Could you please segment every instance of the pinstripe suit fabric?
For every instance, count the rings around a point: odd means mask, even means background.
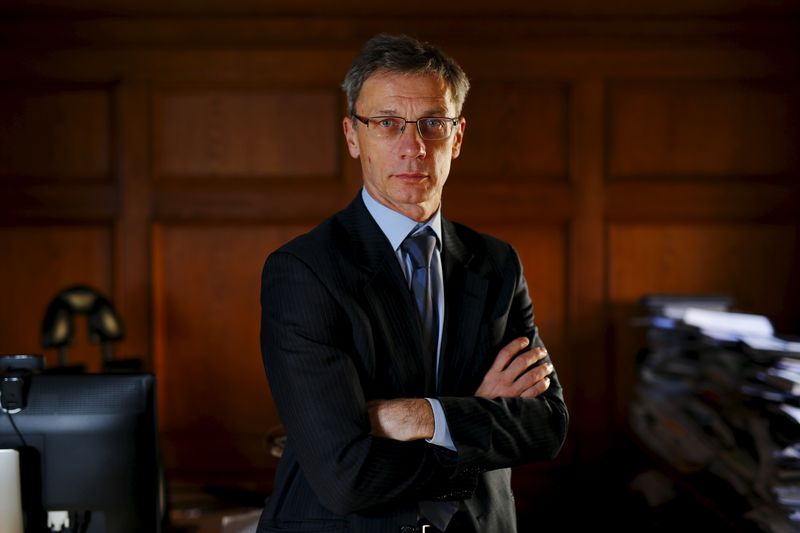
[[[535,399],[506,398],[490,399],[472,397],[499,349],[515,337],[526,335],[537,345],[543,345],[533,321],[533,310],[517,254],[509,245],[443,219],[443,265],[446,307],[441,351],[439,395],[458,454],[423,441],[403,442],[371,437],[366,401],[425,395],[422,336],[412,297],[393,250],[365,207],[359,194],[350,206],[305,235],[290,242],[269,257],[263,271],[261,340],[264,362],[274,401],[289,438],[276,475],[275,486],[259,525],[259,532],[312,532],[398,533],[402,525],[415,524],[418,500],[463,500],[480,533],[508,533],[516,531],[509,466],[553,458],[565,439],[568,417],[557,375],[553,373],[549,391]]]

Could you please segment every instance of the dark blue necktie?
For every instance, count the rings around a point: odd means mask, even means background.
[[[435,366],[438,336],[437,303],[432,282],[431,269],[431,260],[436,242],[436,237],[428,227],[417,235],[409,235],[403,242],[401,246],[410,259],[412,269],[410,282],[411,290],[418,313],[422,334],[423,360],[426,382],[426,393],[434,393],[436,388],[435,371]]]
[[[418,313],[422,332],[423,360],[426,381],[425,386],[426,395],[434,395],[436,391],[436,379],[435,375],[438,338],[438,309],[437,294],[434,290],[431,272],[431,262],[436,242],[436,238],[431,228],[427,227],[415,235],[409,235],[400,246],[408,256],[412,266],[410,283],[411,290]],[[419,501],[419,513],[443,531],[458,508],[458,502],[450,501]]]

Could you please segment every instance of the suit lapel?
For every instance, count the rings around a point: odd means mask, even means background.
[[[485,276],[474,270],[473,261],[474,257],[458,236],[452,223],[443,219],[443,269],[445,292],[445,316],[439,373],[440,377],[440,394],[472,394],[475,390],[460,390],[473,381],[473,373],[477,363],[474,359],[476,350],[475,346],[485,305],[489,283]]]
[[[390,364],[390,377],[398,393],[404,396],[423,396],[425,384],[420,326],[408,286],[394,252],[385,236],[364,205],[360,193],[347,209],[341,213],[340,220],[348,235],[356,264],[361,267],[363,303],[373,322],[372,328],[376,350],[386,350]]]
[[[370,216],[359,193],[355,200],[338,217],[345,231],[354,260],[361,268],[359,283],[362,288],[365,309],[373,321],[375,350],[386,350],[389,356],[391,380],[400,395],[416,397],[424,395],[425,385],[420,326],[408,286],[391,246],[380,228]],[[489,284],[483,264],[475,260],[474,255],[459,237],[453,224],[442,218],[443,245],[442,261],[445,292],[445,311],[439,369],[440,395],[472,394],[475,369],[479,362],[475,360],[477,340],[485,307]]]

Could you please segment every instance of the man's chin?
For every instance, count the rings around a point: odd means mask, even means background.
[[[405,183],[398,187],[394,187],[394,198],[408,204],[422,204],[427,203],[433,200],[435,196],[435,191],[431,188],[429,180],[415,183]]]
[[[413,195],[415,196],[410,196],[398,198],[397,204],[410,207],[412,206],[416,206],[424,209],[427,208],[435,202],[431,195]]]

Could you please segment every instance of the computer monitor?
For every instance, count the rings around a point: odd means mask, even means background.
[[[15,414],[0,412],[0,448],[19,450],[23,508],[27,532],[47,531],[46,518],[47,511],[68,511],[85,523],[88,517],[88,528],[70,530],[91,533],[125,533],[158,532],[160,528],[160,470],[155,403],[155,380],[151,374],[100,374],[54,375],[28,375],[27,406]]]

